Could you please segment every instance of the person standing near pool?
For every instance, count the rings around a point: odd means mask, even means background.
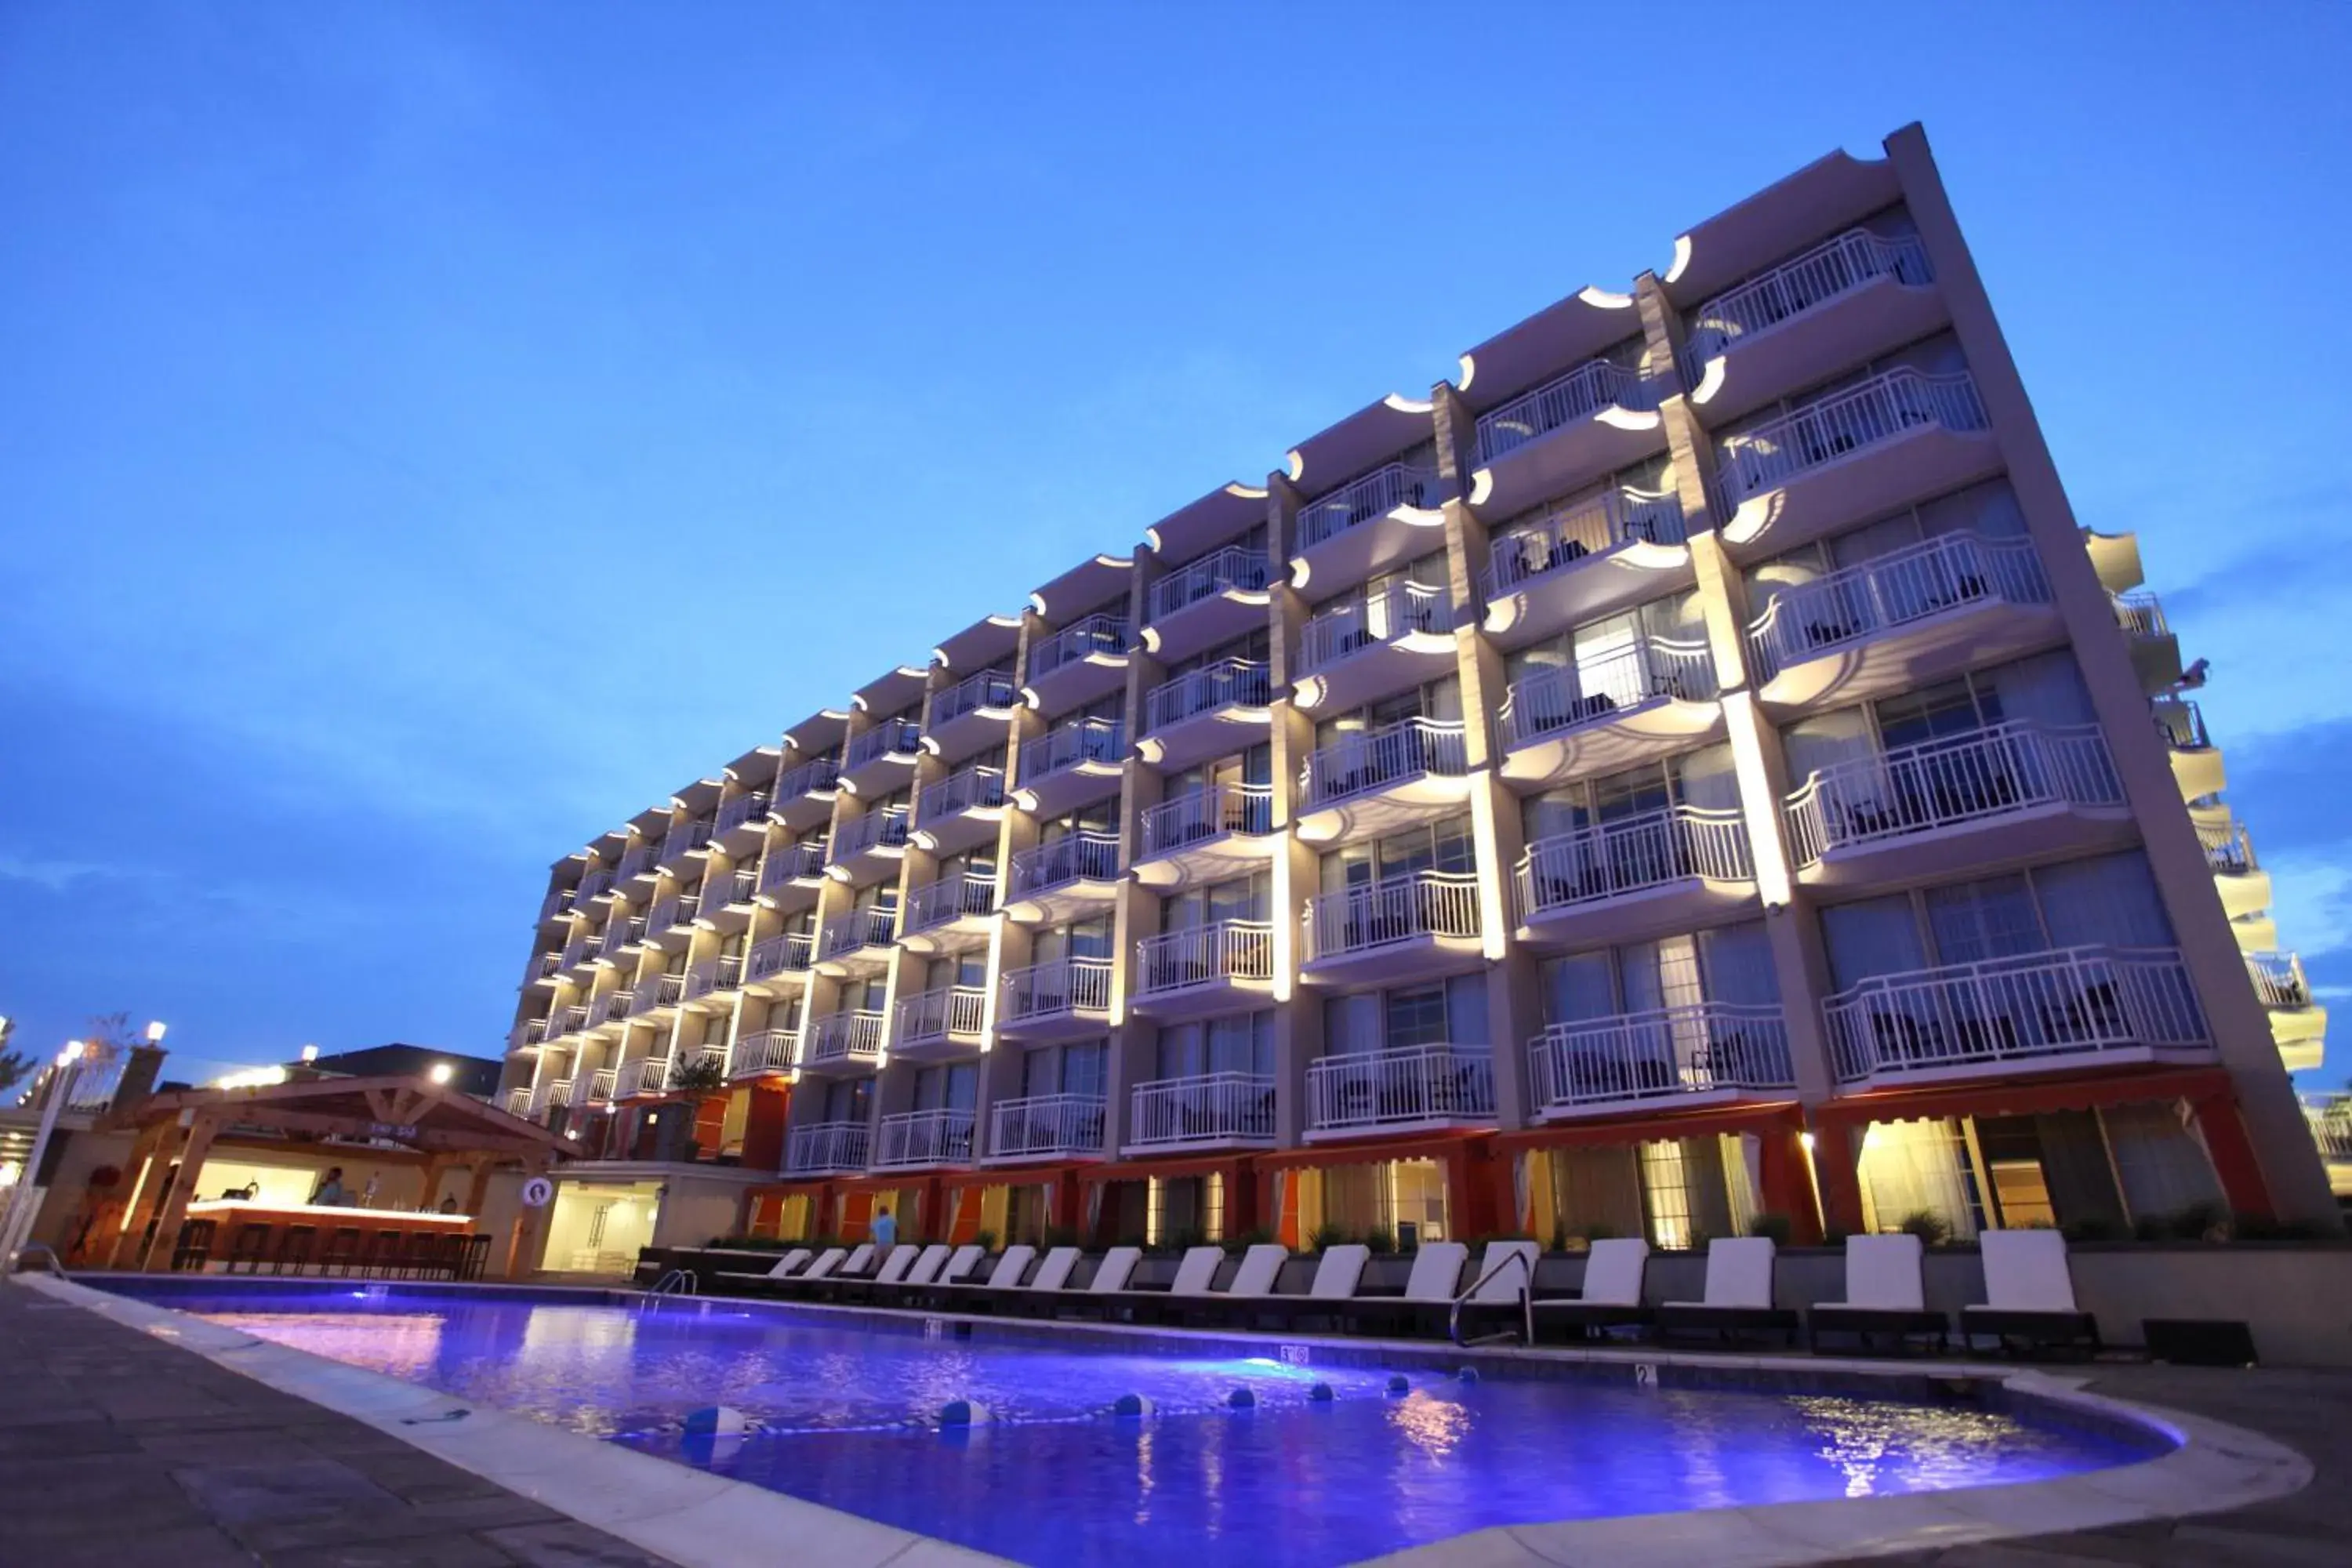
[[[877,1207],[871,1224],[872,1240],[877,1248],[887,1251],[896,1245],[897,1222],[887,1206]]]

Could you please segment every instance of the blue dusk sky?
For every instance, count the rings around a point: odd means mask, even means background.
[[[2151,584],[2213,679],[2202,700],[2294,945],[2340,1007],[2352,987],[2352,690],[2341,648],[2352,615],[2352,317],[2333,307],[2352,247],[2352,6],[2000,4],[1809,12],[1805,26],[1764,26],[1755,6],[1477,5],[111,5],[18,0],[0,8],[0,1004],[45,1050],[102,1012],[169,1020],[179,1075],[398,1039],[492,1055],[501,1047],[549,862],[936,641],[1227,479],[1259,480],[1298,439],[1392,389],[1421,395],[1470,344],[1580,287],[1667,266],[1676,234],[1815,158],[1923,120],[2083,522],[2139,532]]]

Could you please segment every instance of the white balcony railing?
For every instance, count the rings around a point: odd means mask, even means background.
[[[1272,832],[1273,790],[1269,784],[1216,784],[1181,795],[1144,812],[1141,822],[1142,852],[1146,857],[1168,853],[1195,843],[1230,834],[1261,836]]]
[[[740,1079],[788,1070],[793,1065],[796,1043],[796,1031],[791,1028],[767,1028],[741,1037],[736,1043],[730,1077]]]
[[[1276,1131],[1275,1079],[1244,1072],[1228,1071],[1137,1083],[1132,1091],[1129,1144],[1138,1147],[1178,1145],[1216,1141],[1272,1141]]]
[[[1631,817],[1604,822],[1534,841],[1524,853],[1517,869],[1517,889],[1522,919],[1693,879],[1719,882],[1743,882],[1754,879],[1748,841],[1739,811],[1708,810],[1684,805]]]
[[[1695,366],[1722,353],[1744,337],[1752,336],[1884,275],[1909,285],[1925,285],[1934,277],[1923,246],[1916,235],[1885,237],[1857,227],[1748,279],[1730,290],[1701,304],[1692,316],[1686,353]]]
[[[2323,1161],[2332,1163],[2352,1163],[2352,1100],[2318,1099],[2304,1100],[2304,1111],[2316,1148]]]
[[[1508,744],[1517,747],[1663,700],[1706,700],[1716,695],[1713,662],[1704,641],[1642,637],[1604,651],[1581,656],[1575,664],[1541,668],[1527,675],[1511,686],[1500,710]]]
[[[1303,804],[1310,810],[1427,774],[1459,777],[1466,773],[1466,748],[1462,722],[1410,717],[1381,729],[1345,735],[1310,755],[1302,772]]]
[[[1107,1012],[1109,1006],[1113,961],[1105,957],[1067,957],[1006,972],[1002,978],[1005,1020],[1015,1023],[1069,1013]]]
[[[782,973],[804,971],[810,966],[814,939],[812,932],[782,932],[754,944],[748,954],[747,979],[751,982],[762,981]]]
[[[1495,536],[1489,543],[1489,563],[1480,580],[1483,595],[1489,602],[1511,594],[1526,584],[1626,543],[1679,544],[1686,536],[1679,497],[1671,491],[1654,496],[1630,489],[1620,489],[1560,509],[1534,524]]]
[[[1084,763],[1118,764],[1123,760],[1126,749],[1123,721],[1102,718],[1090,718],[1063,724],[1024,743],[1020,752],[1020,777],[1026,784]]]
[[[1029,1097],[999,1102],[992,1110],[989,1155],[1001,1158],[1067,1154],[1094,1154],[1102,1152],[1106,1121],[1106,1103],[1102,1096],[1069,1093]]]
[[[693,1001],[710,994],[718,988],[719,980],[718,961],[714,958],[691,964],[685,974],[681,1000]]]
[[[598,994],[590,1002],[584,1026],[592,1028],[614,1019],[625,1016],[633,1010],[634,995],[630,989],[615,989]]]
[[[2233,816],[2217,823],[2198,823],[2196,832],[2209,867],[2217,875],[2242,876],[2259,868],[2246,829]]]
[[[1795,1083],[1784,1016],[1778,1005],[1750,1005],[1706,1003],[1551,1026],[1529,1044],[1535,1100],[1538,1106],[1558,1108],[1730,1091],[1793,1092]]]
[[[609,961],[626,949],[641,944],[647,928],[647,917],[642,915],[623,917],[616,914],[609,920],[602,938],[602,955]]]
[[[591,1104],[607,1104],[614,1100],[617,1089],[618,1069],[612,1068],[594,1068],[587,1077],[586,1100]]]
[[[2085,946],[1874,977],[1828,998],[1823,1006],[1833,1061],[1841,1080],[2051,1057],[2092,1057],[2118,1049],[2198,1048],[2210,1045],[2210,1033],[2179,949]]]
[[[827,845],[824,838],[779,846],[765,858],[761,873],[761,891],[771,891],[794,879],[814,878],[821,874],[827,857]]]
[[[1450,633],[1454,624],[1453,601],[1446,590],[1412,582],[1398,582],[1366,598],[1343,601],[1318,610],[1304,626],[1301,637],[1300,670],[1307,673],[1340,661],[1368,647],[1391,644],[1412,633]]]
[[[529,1086],[518,1086],[509,1089],[504,1098],[503,1108],[509,1115],[527,1116],[532,1108],[532,1091]]]
[[[706,879],[705,893],[713,900],[709,907],[714,911],[722,908],[742,906],[751,903],[758,891],[759,877],[755,870],[748,868],[715,875]]]
[[[2104,738],[2095,725],[2046,728],[2033,721],[2013,721],[1966,734],[1934,740],[1838,763],[1814,772],[1788,801],[1786,815],[1796,864],[1810,867],[1832,849],[1898,837],[2039,806],[2062,804],[2083,807],[2120,807],[2124,794]]]
[[[921,731],[919,722],[901,717],[885,720],[848,742],[845,755],[845,765],[851,770],[887,755],[912,758],[919,753]]]
[[[1272,924],[1263,921],[1223,920],[1169,931],[1137,942],[1139,994],[1149,996],[1224,980],[1271,980],[1273,965]]]
[[[932,697],[931,721],[934,727],[982,709],[1003,710],[1017,707],[1019,700],[1016,688],[1010,673],[991,669],[977,672]]]
[[[774,799],[778,804],[808,795],[828,792],[835,787],[839,770],[838,761],[832,756],[819,756],[783,773],[777,783]]]
[[[866,1164],[871,1132],[866,1121],[841,1121],[814,1124],[793,1130],[788,1142],[784,1167],[789,1174],[809,1174],[863,1170]]]
[[[2297,1010],[2312,1006],[2312,994],[2298,955],[2288,952],[2255,952],[2245,955],[2246,967],[2259,998],[2266,1008],[2277,1010]]]
[[[922,789],[918,803],[918,819],[924,825],[934,824],[972,809],[1000,807],[1003,803],[1003,769],[995,766],[973,765],[960,770]]]
[[[1735,502],[1772,490],[1805,471],[1918,428],[1933,426],[1956,433],[1983,431],[1989,424],[1970,378],[1965,374],[1933,376],[1907,368],[1888,371],[1850,390],[1720,441],[1717,469],[1724,487]]]
[[[682,901],[679,896],[674,895],[656,900],[651,907],[646,917],[646,930],[656,932],[664,932],[681,923],[679,913]]]
[[[885,1017],[879,1010],[863,1009],[824,1015],[811,1021],[799,1059],[802,1065],[871,1064],[878,1058]]]
[[[591,936],[583,931],[575,934],[569,940],[560,954],[559,967],[564,969],[575,968],[593,954]]]
[[[909,821],[908,807],[902,803],[870,810],[845,823],[832,835],[829,858],[832,863],[841,864],[854,856],[874,850],[903,847],[907,841]]]
[[[1145,722],[1147,731],[1154,731],[1199,714],[1233,707],[1263,708],[1271,700],[1270,667],[1265,662],[1228,658],[1182,674],[1151,689],[1146,696]]]
[[[673,826],[666,836],[661,851],[661,859],[665,861],[673,859],[702,847],[708,844],[713,833],[713,823],[707,819],[692,819]]]
[[[1440,503],[1440,480],[1435,471],[1400,461],[1391,463],[1304,505],[1297,517],[1299,549],[1309,549],[1344,531],[1401,508],[1432,509]]]
[[[668,1086],[671,1065],[668,1056],[642,1058],[634,1067],[631,1092],[635,1095],[652,1095],[665,1092]]]
[[[962,1164],[971,1162],[976,1118],[971,1110],[937,1109],[888,1115],[881,1119],[872,1163],[876,1170],[944,1164]]]
[[[2052,592],[2032,543],[2026,539],[1993,540],[1967,533],[1943,535],[1780,591],[1769,607],[1750,626],[1747,640],[1763,681],[1819,654],[1957,607],[1999,602],[2017,605],[2049,604]]]
[[[1265,590],[1270,580],[1270,563],[1265,551],[1230,544],[1167,574],[1153,584],[1148,594],[1148,620],[1156,623],[1199,601],[1227,592],[1255,592]]]
[[[541,1044],[548,1038],[549,1020],[545,1018],[526,1020],[515,1036],[516,1047],[532,1047]]]
[[[2197,702],[2178,697],[2161,697],[2151,700],[2151,712],[2159,733],[2170,750],[2185,752],[2201,752],[2210,749],[2211,742]]]
[[[559,1109],[570,1106],[572,1100],[573,1086],[572,1080],[555,1079],[540,1084],[534,1099],[534,1108],[538,1110]]]
[[[592,900],[610,888],[614,879],[614,872],[609,868],[599,867],[590,870],[583,877],[572,907],[583,908]]]
[[[716,832],[724,833],[749,823],[764,820],[770,798],[764,792],[752,791],[738,795],[725,801],[720,805],[715,819]]]
[[[897,1005],[895,1037],[900,1045],[963,1037],[976,1038],[982,1032],[987,997],[983,987],[950,984],[901,999]]]
[[[617,879],[625,880],[646,871],[655,864],[656,848],[651,844],[643,842],[633,845],[624,855],[617,868]]]
[[[2110,596],[2112,607],[2119,627],[2129,637],[2136,638],[2159,638],[2172,635],[2158,596],[2150,591],[2137,590]]]
[[[826,961],[866,948],[887,946],[897,939],[898,910],[888,907],[870,906],[853,910],[826,922],[820,931],[817,954]]]
[[[559,1037],[576,1033],[588,1025],[589,1009],[582,1005],[569,1005],[557,1010],[551,1018],[550,1037]]]
[[[1021,898],[1081,880],[1103,882],[1118,879],[1118,835],[1107,829],[1083,828],[1023,851],[1012,858],[1010,886],[1013,896]]]
[[[1060,630],[1031,649],[1028,675],[1032,682],[1068,664],[1097,656],[1123,657],[1127,650],[1129,631],[1125,619],[1097,613]]]
[[[1309,1065],[1307,1079],[1308,1128],[1320,1131],[1370,1129],[1444,1121],[1486,1120],[1496,1115],[1492,1052],[1484,1047],[1437,1044],[1324,1058]]]
[[[1479,899],[1476,875],[1424,870],[1361,887],[1319,895],[1308,900],[1305,919],[1307,962],[1360,952],[1423,937],[1475,938],[1480,934]]]
[[[1475,423],[1476,459],[1482,466],[1520,446],[1570,424],[1588,420],[1608,406],[1647,412],[1658,407],[1658,390],[1635,370],[1602,359],[1581,363],[1564,374],[1479,416]]]
[[[996,908],[997,878],[958,871],[909,891],[905,903],[900,932],[910,935],[963,917],[986,915]]]

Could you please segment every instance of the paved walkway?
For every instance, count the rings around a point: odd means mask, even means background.
[[[363,1424],[272,1389],[182,1349],[26,1289],[0,1283],[0,1563],[54,1568],[668,1568],[663,1561],[459,1469]]]

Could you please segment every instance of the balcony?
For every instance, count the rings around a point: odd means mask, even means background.
[[[517,1051],[528,1050],[541,1045],[548,1037],[549,1020],[545,1018],[526,1020],[513,1034],[510,1050]]]
[[[553,889],[544,896],[539,918],[543,925],[572,910],[577,903],[584,900],[584,897],[576,888]]]
[[[640,1098],[662,1095],[668,1090],[671,1068],[671,1060],[667,1055],[642,1058],[627,1069],[630,1082],[629,1098]]]
[[[1006,972],[1002,978],[1002,1005],[997,1021],[1000,1035],[1031,1043],[1080,1037],[1100,1032],[1108,1024],[1114,961],[1098,957],[1068,957]]]
[[[1737,913],[1757,898],[1748,835],[1738,810],[1706,810],[1685,805],[1595,825],[1537,840],[1523,852],[1515,877],[1521,942],[1580,947],[1696,929]]]
[[[659,868],[674,872],[681,868],[686,858],[707,847],[713,834],[713,823],[705,819],[695,819],[672,826],[664,840],[657,863]]]
[[[838,879],[862,885],[893,870],[901,858],[909,836],[910,812],[902,803],[869,810],[840,825],[831,837],[828,857],[828,873]]]
[[[1081,619],[1033,647],[1028,657],[1028,683],[1022,695],[1032,708],[1041,711],[1060,711],[1118,689],[1124,685],[1130,628],[1122,617],[1099,613]]]
[[[1685,376],[1696,402],[1719,417],[1733,416],[1817,381],[1822,370],[1865,361],[1874,354],[1927,335],[1948,320],[1923,246],[1915,235],[1883,236],[1860,228],[1847,231],[1702,303],[1691,313]]]
[[[1437,1044],[1324,1058],[1307,1066],[1306,1140],[1310,1142],[1332,1138],[1492,1124],[1496,1114],[1492,1055],[1487,1047]]]
[[[691,1004],[713,995],[724,987],[731,989],[732,980],[722,981],[721,960],[714,957],[690,965],[684,976],[681,1002]]]
[[[1357,581],[1442,547],[1444,482],[1434,471],[1401,462],[1392,462],[1302,506],[1297,517],[1297,546],[1290,567],[1293,585],[1303,590],[1319,582],[1337,584]]]
[[[972,764],[921,787],[917,803],[917,827],[911,836],[916,845],[936,855],[951,855],[995,842],[1004,800],[1003,769],[993,765]]]
[[[1172,931],[1139,942],[1134,1010],[1154,1019],[1173,1020],[1262,1005],[1271,997],[1274,959],[1272,925],[1265,921],[1226,920]]]
[[[1311,983],[1351,984],[1375,982],[1400,984],[1475,968],[1483,962],[1478,880],[1475,874],[1423,870],[1309,899],[1304,916],[1306,948],[1301,977]]]
[[[565,966],[563,953],[551,951],[540,953],[533,967],[533,982],[551,980]]]
[[[2274,1041],[2288,1071],[2315,1069],[2323,1064],[2326,1008],[2316,1004],[2297,956],[2289,952],[2262,952],[2245,954],[2246,969],[2259,1000],[2269,1014]]]
[[[1013,919],[1032,925],[1055,922],[1110,900],[1119,877],[1119,838],[1113,831],[1086,827],[1034,846],[1012,857],[1005,908]]]
[[[602,938],[601,951],[594,954],[604,963],[616,964],[626,951],[642,945],[648,925],[647,916],[623,916],[617,913],[609,918]]]
[[[1814,772],[1786,804],[1790,858],[1807,884],[1860,887],[1957,873],[1993,863],[2098,847],[2129,836],[2129,816],[2105,741],[2095,725],[2047,728],[2033,721],[2012,721],[1979,731],[1853,758]],[[1988,849],[1987,834],[1999,834],[1997,848]]]
[[[1614,469],[1625,468],[1665,448],[1657,387],[1634,369],[1596,358],[1476,417],[1475,470],[1469,500],[1489,516],[1505,517]]]
[[[2211,1038],[2179,949],[2088,946],[1874,977],[1825,1000],[1823,1010],[1834,1068],[1843,1086],[1861,1088],[2210,1058]]]
[[[1780,709],[1852,703],[1911,689],[1987,663],[2019,657],[2063,635],[2048,582],[2032,542],[1946,534],[1784,590],[1748,629],[1747,641],[1760,700]]]
[[[519,1117],[528,1117],[532,1111],[532,1091],[529,1086],[518,1086],[508,1090],[502,1103],[504,1110],[509,1115]]]
[[[940,1109],[887,1115],[881,1119],[872,1163],[875,1170],[908,1170],[947,1165],[967,1165],[972,1161],[976,1115],[972,1110]]]
[[[632,846],[624,855],[617,868],[616,881],[625,882],[651,874],[656,865],[656,847],[649,843],[640,842]]]
[[[1500,710],[1506,754],[1501,774],[1514,785],[1544,787],[1622,770],[1685,751],[1721,732],[1723,722],[1711,657],[1704,641],[1637,637],[1604,652],[1580,655],[1576,664],[1538,669],[1512,685]]]
[[[635,1011],[635,997],[632,989],[624,988],[602,992],[591,999],[583,1026],[591,1030],[623,1021]]]
[[[1507,647],[1520,647],[1688,586],[1695,581],[1680,500],[1672,490],[1657,495],[1618,489],[1561,508],[1533,525],[1494,535],[1480,582],[1486,629]]]
[[[1143,812],[1140,822],[1140,855],[1133,869],[1139,883],[1165,889],[1223,880],[1267,863],[1279,842],[1273,835],[1273,790],[1271,784],[1217,784],[1180,795]]]
[[[1934,376],[1904,367],[1884,373],[1845,392],[1718,442],[1718,475],[1736,510],[1720,531],[1739,560],[1781,552],[2000,471],[2002,460],[1972,382],[1965,374]]]
[[[1262,661],[1226,658],[1181,675],[1148,691],[1145,700],[1146,734],[1138,743],[1138,753],[1149,763],[1171,770],[1187,767],[1209,758],[1231,754],[1268,738],[1271,693],[1269,665]]]
[[[1173,660],[1233,639],[1266,624],[1272,566],[1265,551],[1229,544],[1166,574],[1151,584],[1147,595],[1147,624],[1142,636],[1146,649],[1163,660]]]
[[[542,1113],[548,1110],[568,1108],[572,1100],[572,1082],[563,1079],[542,1081],[536,1089],[531,1104],[534,1113]]]
[[[959,758],[993,741],[1001,745],[1009,723],[1021,705],[1021,697],[1010,673],[1000,669],[982,670],[933,695],[923,749],[934,755]]]
[[[885,1016],[880,1010],[862,1009],[817,1016],[809,1024],[797,1063],[805,1074],[859,1075],[872,1071],[879,1062]]]
[[[633,990],[629,1014],[632,1018],[649,1016],[662,1009],[675,1006],[685,998],[687,977],[683,973],[662,974],[639,981]]]
[[[773,935],[753,945],[748,955],[746,984],[754,987],[787,979],[805,972],[811,965],[814,938],[811,932],[789,932]]]
[[[757,870],[748,868],[728,873],[714,870],[706,879],[698,916],[703,925],[730,934],[747,930],[755,911],[760,879]]]
[[[559,1038],[579,1033],[588,1026],[589,1008],[582,1005],[569,1005],[556,1010],[551,1019],[549,1039]]]
[[[574,1101],[595,1105],[610,1105],[614,1099],[618,1081],[618,1070],[613,1068],[601,1068],[579,1076],[574,1079]]]
[[[1456,664],[1454,605],[1447,590],[1401,581],[1369,597],[1346,599],[1319,608],[1301,629],[1296,705],[1309,712],[1350,710],[1375,697],[1454,673]]]
[[[2191,811],[2192,823],[2227,916],[2235,921],[2268,909],[2273,901],[2270,878],[2256,860],[2245,827],[2225,805],[2207,811]]]
[[[832,756],[817,756],[784,773],[777,782],[769,808],[771,817],[798,833],[829,821],[837,787],[838,763]]]
[[[823,873],[828,852],[827,842],[818,840],[780,845],[767,855],[761,868],[759,890],[763,899],[781,907],[786,900],[786,889],[801,883],[803,892],[813,892]]]
[[[870,1131],[867,1123],[842,1121],[813,1124],[793,1130],[788,1140],[783,1172],[788,1175],[806,1177],[862,1172],[866,1164]]]
[[[764,837],[767,823],[770,796],[761,790],[739,794],[722,802],[715,816],[714,833],[730,855],[740,858],[755,850]]]
[[[737,1041],[729,1069],[730,1080],[742,1080],[790,1072],[793,1063],[796,1043],[796,1030],[789,1028],[770,1028],[745,1035]]]
[[[1310,843],[1325,843],[1383,833],[1465,810],[1468,795],[1465,736],[1460,721],[1412,717],[1378,730],[1351,733],[1310,754],[1302,771],[1298,837]]]
[[[1127,752],[1124,724],[1118,720],[1090,718],[1064,723],[1023,744],[1019,755],[1019,783],[1013,799],[1022,809],[1042,817],[1056,817],[1085,803],[1115,792]]]
[[[985,1017],[986,991],[978,986],[947,985],[901,999],[897,1005],[893,1039],[893,1056],[927,1060],[960,1058],[973,1052],[981,1043]]]
[[[583,877],[572,907],[582,910],[593,899],[603,896],[613,886],[614,873],[610,868],[599,867],[590,870]]]
[[[1706,1003],[1551,1026],[1529,1044],[1534,1114],[1546,1121],[1600,1115],[1637,1108],[1654,1113],[1745,1101],[1792,1100],[1796,1089],[1785,1020],[1780,1006]]]
[[[1272,1146],[1276,1133],[1276,1090],[1274,1078],[1241,1072],[1220,1072],[1142,1082],[1132,1089],[1130,1124],[1122,1153],[1206,1151],[1224,1148]]]
[[[998,1103],[992,1110],[989,1151],[984,1163],[1064,1158],[1098,1158],[1104,1153],[1107,1101],[1099,1095],[1055,1094],[1012,1100]]]
[[[2221,793],[2226,787],[2226,774],[2220,749],[2211,742],[2197,702],[2170,696],[2153,699],[2150,706],[2158,732],[2167,746],[2172,771],[2184,800],[2193,803]]]
[[[2158,596],[2146,590],[2111,595],[2111,603],[2118,626],[2125,637],[2143,689],[2154,694],[2165,693],[2181,680],[2184,673],[2178,637],[2169,626]]]
[[[997,902],[998,879],[994,877],[957,872],[908,892],[900,924],[901,939],[912,951],[929,952],[959,948],[984,939]]]
[[[870,797],[887,793],[909,773],[921,753],[921,729],[918,722],[903,718],[887,719],[848,741],[837,783],[851,795]]]
[[[664,900],[655,906],[646,918],[646,939],[649,944],[667,951],[677,951],[688,943],[702,906],[701,889],[698,889]]]
[[[830,975],[887,965],[890,945],[896,941],[898,912],[895,907],[869,906],[852,910],[824,923],[820,929],[816,949],[817,966]]]
[[[577,970],[598,955],[600,950],[596,939],[584,931],[575,933],[568,942],[559,956],[558,968],[562,971]]]

